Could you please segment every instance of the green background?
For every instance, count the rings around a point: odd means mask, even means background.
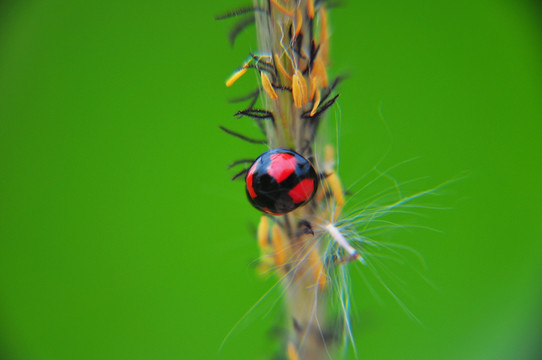
[[[254,260],[259,256],[253,233],[259,215],[246,201],[242,182],[231,182],[227,164],[239,158],[256,157],[265,148],[246,144],[219,131],[218,124],[257,136],[257,130],[249,121],[231,117],[239,107],[226,101],[254,87],[255,75],[246,76],[228,90],[224,81],[255,47],[253,26],[240,36],[234,49],[229,46],[226,35],[234,21],[215,22],[213,16],[244,4],[239,2],[129,1],[3,1],[0,8],[0,357],[11,360],[114,359],[264,359],[274,354],[280,305],[274,292],[241,322],[218,353],[223,338],[272,284],[254,275]],[[351,184],[382,160],[382,169],[415,158],[392,173],[401,183],[421,176],[429,186],[461,177],[430,202],[447,210],[422,210],[417,223],[440,231],[414,229],[391,234],[388,240],[416,249],[425,257],[426,269],[413,259],[402,265],[388,263],[395,280],[387,284],[421,322],[413,321],[389,293],[373,281],[375,296],[363,280],[369,270],[352,266],[355,335],[360,359],[541,359],[542,313],[542,191],[542,38],[540,8],[526,1],[453,1],[353,1],[331,12],[333,73],[347,72],[352,76],[340,86],[340,171],[344,184]]]

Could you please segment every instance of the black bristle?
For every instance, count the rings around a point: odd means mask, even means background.
[[[265,10],[260,8],[254,7],[248,7],[244,8],[240,8],[229,12],[222,15],[215,16],[215,20],[221,20],[229,18],[234,17],[252,12],[266,12]]]
[[[261,90],[257,89],[256,90],[244,96],[228,100],[231,103],[235,103],[245,101],[251,99],[258,96],[260,91]]]
[[[235,161],[228,165],[227,169],[231,169],[231,168],[240,164],[253,163],[255,159],[242,159]]]
[[[233,181],[244,175],[248,172],[248,169],[244,169],[238,173],[237,174],[233,176],[231,180]]]
[[[308,111],[302,114],[302,117],[306,119],[317,119],[324,112],[335,103],[336,99],[338,98],[340,94],[337,94],[336,96],[329,100],[325,103],[323,105],[319,106],[316,112],[313,116],[310,115],[310,111]]]
[[[267,140],[263,140],[253,139],[245,136],[239,133],[233,131],[222,126],[219,126],[220,129],[229,134],[233,136],[241,139],[250,143],[259,144],[267,144]]]
[[[230,32],[228,36],[229,38],[230,44],[233,48],[236,39],[239,34],[246,28],[250,25],[254,23],[255,21],[254,17],[247,17],[247,18],[239,20],[235,25]]]

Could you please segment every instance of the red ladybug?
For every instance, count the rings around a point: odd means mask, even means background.
[[[247,196],[252,205],[262,211],[276,215],[286,214],[309,202],[316,193],[318,186],[318,176],[309,161],[295,151],[278,148],[267,151],[256,159],[249,169],[245,179]]]

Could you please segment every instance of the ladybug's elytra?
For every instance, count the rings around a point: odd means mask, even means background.
[[[295,151],[277,148],[267,151],[256,159],[248,171],[245,179],[247,196],[254,207],[265,212],[277,215],[286,214],[309,202],[317,191],[318,185],[318,176],[310,162]]]

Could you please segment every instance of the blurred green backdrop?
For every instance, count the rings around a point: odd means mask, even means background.
[[[226,101],[253,87],[254,77],[248,76],[228,90],[223,82],[255,46],[253,26],[240,36],[234,49],[229,46],[226,35],[233,21],[215,22],[213,16],[245,4],[241,2],[129,1],[49,1],[2,1],[0,11],[0,357],[11,360],[116,359],[265,359],[274,353],[278,307],[267,315],[276,298],[276,293],[242,321],[218,353],[221,342],[235,324],[267,290],[271,283],[259,279],[252,269],[258,254],[253,232],[259,214],[246,202],[242,183],[231,183],[225,166],[234,159],[257,156],[263,149],[234,139],[218,131],[218,124],[256,135],[255,126],[231,116],[239,107]],[[352,272],[356,312],[354,329],[360,359],[540,359],[542,327],[542,191],[542,38],[540,10],[533,2],[497,0],[413,1],[353,1],[331,12],[334,73],[346,71],[352,76],[340,87],[341,173],[344,183],[350,185],[385,156],[384,167],[420,157],[394,174],[401,182],[426,175],[432,185],[466,173],[466,177],[447,188],[437,203],[450,210],[427,211],[419,224],[438,229],[440,233],[418,230],[399,232],[390,238],[397,243],[412,247],[424,255],[428,266],[419,273],[415,264],[389,265],[403,282],[404,292],[389,284],[422,324],[413,321],[387,291],[377,286],[373,295],[356,269]]]

